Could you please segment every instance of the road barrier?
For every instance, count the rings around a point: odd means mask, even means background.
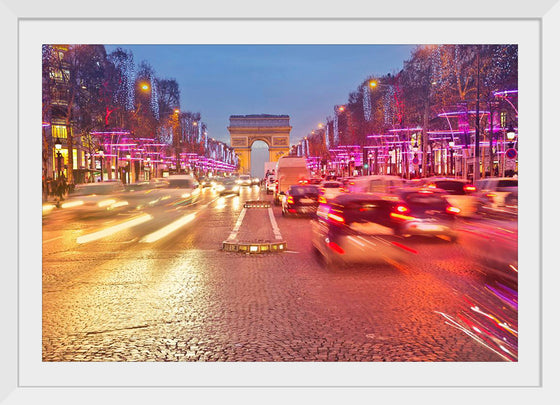
[[[222,250],[224,251],[250,254],[271,253],[279,253],[286,250],[286,243],[282,238],[272,210],[270,201],[262,200],[249,200],[244,203],[243,208],[235,225],[227,240],[222,242]],[[264,213],[262,208],[267,209]]]

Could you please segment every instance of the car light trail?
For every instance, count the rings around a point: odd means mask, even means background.
[[[42,206],[42,211],[44,212],[49,211],[55,208],[55,205],[51,204],[46,204]]]
[[[109,199],[101,201],[97,204],[100,207],[105,207],[116,203],[116,200],[112,199]]]
[[[95,232],[91,234],[81,236],[76,239],[76,242],[80,244],[91,242],[116,233],[121,231],[135,226],[150,220],[154,218],[148,214],[145,214],[129,220],[120,224],[112,226],[108,228]]]
[[[195,213],[190,214],[186,215],[164,227],[159,230],[148,235],[141,239],[140,242],[147,243],[152,243],[157,241],[175,231],[191,221],[195,218]]]
[[[71,202],[63,203],[61,206],[61,208],[69,208],[82,205],[85,203],[82,201],[73,201]]]

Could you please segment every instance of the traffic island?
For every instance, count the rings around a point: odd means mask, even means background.
[[[259,200],[250,200],[245,202],[243,208],[235,225],[228,238],[222,244],[223,251],[251,254],[270,253],[279,253],[286,250],[286,242],[283,240],[278,227],[269,201]]]

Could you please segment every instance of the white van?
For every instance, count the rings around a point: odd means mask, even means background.
[[[390,175],[372,175],[368,176],[364,176],[351,179],[347,184],[346,187],[350,193],[386,193],[393,194],[401,188],[405,186],[405,182],[401,177]]]
[[[281,200],[281,196],[285,195],[290,186],[299,184],[303,181],[307,181],[310,177],[310,172],[307,166],[306,158],[295,156],[283,156],[278,161],[276,168],[276,177],[277,181],[275,190],[274,191],[274,203],[278,205]]]

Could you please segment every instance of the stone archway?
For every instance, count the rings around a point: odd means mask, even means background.
[[[267,144],[269,152],[269,161],[276,162],[281,157],[289,154],[290,136],[290,132],[291,128],[288,115],[275,115],[261,114],[259,115],[234,115],[230,116],[230,126],[227,128],[230,133],[231,144],[239,160],[239,172],[243,174],[250,174],[251,166],[251,151],[253,143],[257,141],[262,141]]]

